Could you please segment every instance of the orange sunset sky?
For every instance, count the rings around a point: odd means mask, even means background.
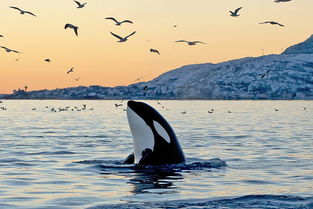
[[[51,89],[78,86],[101,85],[105,86],[128,85],[138,78],[143,77],[142,81],[148,81],[167,71],[189,64],[212,62],[215,63],[248,56],[261,56],[263,50],[265,54],[280,53],[289,46],[303,41],[313,34],[312,22],[313,18],[313,0],[293,0],[289,2],[276,3],[272,0],[142,0],[86,0],[87,4],[85,8],[77,9],[75,3],[71,0],[0,0],[0,36],[0,45],[22,52],[21,54],[7,53],[4,49],[0,49],[0,93],[11,93],[13,89],[23,88],[26,84],[30,90]],[[104,18],[110,16],[115,17],[119,20],[131,19],[135,24],[124,24],[116,27],[113,22]],[[124,37],[134,31],[137,33],[124,43],[117,43],[117,39],[110,34],[111,31]],[[203,41],[207,44],[193,46],[173,41],[182,39]],[[70,29],[63,29],[66,22],[79,26],[79,37]],[[38,16],[22,15],[16,10],[8,7],[15,6],[32,12]],[[243,7],[238,18],[230,17],[229,10],[234,10],[239,7]],[[276,21],[287,26],[283,27],[259,23],[270,20]],[[153,54],[149,52],[150,47],[159,50],[161,55]],[[66,72],[73,67],[75,71],[67,75]],[[51,63],[44,62],[46,58],[52,59]],[[79,82],[74,80],[80,76]]]

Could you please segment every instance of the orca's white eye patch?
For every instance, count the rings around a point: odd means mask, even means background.
[[[153,126],[154,124],[155,129],[159,135],[169,143],[170,143],[170,138],[167,132],[157,121],[153,121]]]

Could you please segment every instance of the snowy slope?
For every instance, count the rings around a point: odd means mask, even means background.
[[[305,41],[301,43],[297,44],[286,49],[283,53],[284,54],[312,54],[313,52],[313,35]]]
[[[148,87],[147,95],[156,95],[157,93],[164,96],[171,96],[179,98],[192,99],[291,99],[296,98],[300,99],[313,98],[313,54],[300,54],[284,55],[271,55],[255,58],[247,58],[235,60],[217,64],[206,64],[185,66],[181,68],[166,73],[151,81],[146,83]]]

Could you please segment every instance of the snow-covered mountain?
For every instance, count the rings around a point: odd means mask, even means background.
[[[193,65],[187,66],[168,72],[153,80],[145,84],[150,90],[154,94],[164,95],[187,99],[262,99],[298,99],[313,98],[313,54],[305,54],[287,55],[271,55],[255,58],[247,58],[235,60],[217,64],[211,64]],[[147,95],[151,94],[148,89]]]
[[[297,44],[286,49],[283,53],[284,54],[312,54],[313,52],[313,35],[305,41],[301,43]]]
[[[313,35],[310,38],[303,42],[288,48],[281,55],[270,55],[253,58],[253,57],[244,58],[215,64],[209,63],[184,66],[180,68],[167,72],[152,80],[147,82],[142,82],[128,86],[110,87],[93,86],[87,87],[80,87],[61,89],[36,91],[30,92],[18,91],[8,98],[23,99],[27,98],[32,99],[118,99],[122,98],[143,99],[313,99]]]

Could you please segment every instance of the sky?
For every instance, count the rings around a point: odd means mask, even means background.
[[[23,88],[27,85],[29,91],[34,90],[96,85],[108,86],[129,85],[139,78],[143,81],[148,81],[168,71],[188,64],[205,63],[216,63],[249,56],[255,57],[268,54],[277,54],[292,45],[303,41],[313,34],[311,23],[313,19],[313,0],[293,0],[289,2],[276,3],[272,0],[135,0],[88,0],[85,8],[77,9],[74,0],[0,0],[0,36],[0,45],[22,52],[17,54],[0,49],[0,93],[12,93],[13,89]],[[116,38],[112,36],[110,32],[125,36],[136,30],[136,35],[131,36],[127,42],[118,43]],[[135,23],[115,26],[113,22],[104,18],[113,17],[119,20],[129,19]],[[193,41],[197,40],[207,43],[194,46],[174,42],[181,39]],[[71,29],[64,30],[65,23],[77,24],[79,36],[77,38]],[[16,10],[8,7],[15,6],[33,13],[38,16],[22,15]],[[236,18],[230,16],[229,10],[234,10],[239,7],[244,7],[239,11],[240,16]],[[273,20],[285,25],[285,27],[258,23]],[[150,48],[158,49],[161,55],[154,54],[149,52]],[[71,67],[75,67],[73,73],[65,74]],[[48,58],[53,61],[49,63],[43,61]]]

